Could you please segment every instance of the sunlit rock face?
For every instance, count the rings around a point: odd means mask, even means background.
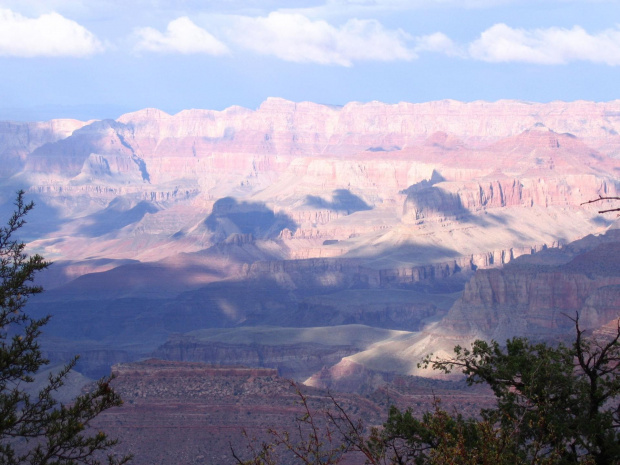
[[[306,380],[306,384],[317,387],[355,391],[357,386],[384,382],[394,373],[438,377],[437,373],[422,368],[417,364],[422,358],[431,353],[440,358],[452,357],[454,346],[467,347],[476,339],[503,341],[516,336],[538,341],[572,343],[575,336],[575,321],[578,317],[580,327],[589,337],[608,338],[616,334],[620,308],[620,268],[617,258],[620,251],[620,231],[611,228],[606,234],[589,236],[559,248],[549,248],[530,255],[523,255],[500,269],[483,269],[477,271],[447,313],[438,321],[427,326],[420,331],[394,338],[387,338],[379,345],[369,347],[343,359],[333,366],[324,368]]]
[[[453,245],[451,255],[485,253],[493,250],[550,244],[562,230],[562,239],[575,239],[592,229],[586,217],[574,224],[573,215],[588,215],[578,204],[595,197],[616,194],[616,157],[620,143],[619,102],[598,103],[586,102],[535,104],[511,101],[462,103],[447,101],[413,104],[351,103],[341,107],[269,99],[254,111],[234,106],[223,111],[185,110],[173,116],[152,108],[124,115],[117,119],[84,123],[62,120],[28,125],[7,123],[2,126],[3,153],[9,154],[4,181],[24,186],[55,210],[55,231],[65,239],[45,251],[67,259],[93,257],[136,258],[136,242],[128,237],[149,237],[147,249],[139,251],[140,259],[155,260],[179,252],[193,252],[224,241],[232,234],[252,234],[252,240],[277,240],[285,245],[285,258],[339,257],[365,255],[379,246],[414,242],[411,232],[420,231],[433,242]],[[514,221],[510,229],[520,233],[478,244],[461,237],[442,237],[478,216],[491,213],[496,217],[514,209],[542,209],[546,213],[557,206],[540,234]],[[105,245],[93,249],[87,240],[104,212],[114,235],[104,235]],[[142,202],[149,203],[146,215],[126,214]],[[122,197],[125,205],[110,215],[112,202]],[[419,247],[430,247],[429,241],[419,237]],[[228,212],[219,211],[229,201]]]
[[[587,307],[597,322],[609,315],[600,305],[614,306],[613,278],[599,291],[581,279],[552,274],[523,276],[506,271],[473,274],[605,230],[611,222],[596,211],[610,204],[581,204],[601,196],[618,196],[620,101],[603,103],[583,102],[540,104],[510,101],[461,103],[445,101],[416,104],[351,103],[342,107],[268,99],[256,111],[234,106],[223,111],[185,110],[173,116],[152,108],[124,115],[117,120],[82,122],[58,119],[47,123],[0,123],[2,212],[9,212],[14,191],[23,187],[38,204],[24,233],[32,249],[57,263],[40,281],[50,290],[34,302],[33,311],[59,314],[50,327],[59,354],[71,348],[72,340],[87,341],[97,367],[150,354],[167,341],[169,335],[205,328],[266,325],[294,327],[361,324],[393,330],[425,331],[435,324],[439,333],[424,333],[437,340],[467,328],[470,333],[507,336],[502,310],[490,310],[489,292],[499,301],[509,303],[511,296],[499,289],[527,289],[532,299],[518,325],[557,329],[563,324],[546,310],[557,304],[565,310]],[[565,297],[549,304],[542,290],[549,288]],[[409,372],[408,364],[395,362],[393,371]],[[256,354],[244,351],[249,361]]]

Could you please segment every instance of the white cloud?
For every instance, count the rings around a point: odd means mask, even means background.
[[[574,61],[588,61],[615,66],[620,64],[620,29],[608,29],[596,34],[590,34],[581,27],[576,26],[571,29],[557,28],[538,29],[532,30],[514,29],[504,24],[496,24],[482,33],[479,39],[471,43],[469,47],[469,53],[472,58],[490,62],[526,62],[542,64],[562,64]]]
[[[295,13],[300,13],[312,18],[340,17],[364,15],[414,11],[443,10],[449,10],[449,14],[454,14],[454,10],[471,9],[492,9],[516,3],[530,3],[534,4],[547,3],[553,3],[563,1],[585,1],[583,0],[326,0],[322,2],[317,2],[313,5],[294,7],[283,5],[278,10],[282,12]],[[616,1],[614,0],[600,0],[604,1]]]
[[[300,14],[273,12],[266,17],[240,17],[233,33],[233,40],[243,47],[261,54],[274,56],[287,61],[351,66],[355,61],[383,61],[410,60],[416,57],[415,53],[407,47],[406,42],[412,38],[401,30],[386,30],[377,20],[367,20],[351,19],[338,28],[322,20],[313,21]]]
[[[336,5],[352,7],[359,7],[371,9],[376,9],[403,10],[428,8],[438,6],[443,6],[467,8],[488,7],[503,5],[515,2],[519,0],[369,0],[327,0],[326,5]]]
[[[103,44],[89,31],[79,24],[62,16],[55,12],[43,14],[37,18],[28,18],[7,9],[0,9],[0,55],[7,56],[27,57],[46,56],[60,56],[85,57],[103,51]]]
[[[432,52],[441,53],[450,56],[465,56],[465,52],[446,35],[440,32],[437,32],[432,34],[416,38],[415,52]]]
[[[212,55],[223,55],[229,53],[228,47],[217,39],[207,31],[199,27],[186,17],[180,17],[170,22],[167,27],[164,33],[150,27],[140,28],[135,31],[139,40],[135,47],[136,51],[164,52],[171,53],[193,54],[200,53]]]

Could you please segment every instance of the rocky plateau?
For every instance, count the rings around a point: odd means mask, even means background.
[[[397,405],[402,408],[412,406],[417,414],[431,409],[436,395],[442,397],[443,407],[469,415],[480,405],[490,405],[493,395],[482,389],[465,390],[465,383],[435,382],[409,377],[399,377],[389,389],[380,389],[368,396],[353,394],[332,394],[319,389],[296,385],[278,375],[276,370],[263,368],[215,367],[200,363],[166,361],[150,359],[143,362],[115,365],[112,372],[118,377],[112,382],[125,401],[122,407],[105,412],[94,421],[93,428],[102,428],[111,435],[122,438],[122,442],[114,449],[116,454],[133,453],[135,465],[148,465],[176,463],[191,464],[235,464],[231,449],[241,458],[252,456],[248,446],[260,447],[261,441],[272,441],[267,429],[295,432],[296,427],[295,418],[301,418],[305,412],[300,404],[300,393],[304,395],[322,439],[327,444],[325,410],[338,414],[333,401],[354,421],[361,419],[366,427],[382,424],[390,405]],[[348,465],[363,465],[364,457],[351,454],[342,463]],[[281,456],[280,464],[296,463]],[[338,445],[338,438],[333,435],[334,446]]]

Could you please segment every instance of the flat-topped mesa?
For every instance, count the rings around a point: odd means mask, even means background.
[[[573,158],[593,155],[590,161],[582,159],[581,164],[602,163],[602,158],[580,140],[602,147],[620,139],[619,102],[600,104],[573,103],[525,104],[518,102],[474,103],[444,102],[388,105],[377,102],[365,104],[351,103],[339,108],[306,102],[296,103],[280,99],[269,99],[256,111],[234,106],[223,111],[186,110],[172,116],[156,109],[147,109],[124,115],[116,121],[97,121],[79,129],[59,143],[45,138],[33,145],[40,149],[28,156],[26,172],[51,173],[71,178],[79,174],[84,163],[94,154],[105,157],[110,165],[118,165],[118,157],[140,171],[148,173],[152,183],[235,174],[245,181],[266,171],[281,173],[289,169],[290,157],[354,157],[356,161],[390,159],[425,160],[448,171],[453,168],[502,168],[511,177],[514,170],[523,171],[523,164],[541,167],[553,166],[556,171],[566,168],[576,173],[581,171]],[[477,152],[465,147],[480,141],[498,144]],[[90,171],[84,174],[94,182],[107,182]],[[111,175],[128,169],[111,167]],[[583,125],[584,116],[598,124]],[[370,179],[370,184],[381,185],[381,179]],[[407,173],[412,167],[399,167],[398,171]]]
[[[603,102],[574,102],[528,103],[504,100],[496,102],[471,102],[443,101],[423,103],[401,103],[392,105],[379,102],[362,103],[354,102],[338,107],[305,102],[297,103],[270,97],[255,111],[236,106],[220,111],[192,109],[170,115],[158,109],[150,108],[122,115],[117,121],[131,129],[136,138],[160,141],[166,138],[198,137],[219,138],[227,134],[244,132],[265,134],[294,133],[298,135],[319,136],[326,141],[335,136],[341,138],[351,134],[399,134],[409,138],[413,135],[426,138],[437,132],[444,132],[460,138],[478,140],[483,139],[490,140],[517,135],[532,128],[550,129],[558,133],[570,133],[585,140],[614,138],[620,131],[620,101]],[[87,123],[70,120],[54,120],[44,123],[26,123],[38,127],[53,126],[53,132],[62,133],[66,138],[72,131]],[[36,131],[30,136],[33,143],[36,138]],[[15,131],[19,123],[2,123],[12,124]]]
[[[504,100],[493,102],[480,101],[467,103],[449,100],[421,103],[410,103],[386,104],[374,101],[367,103],[352,102],[340,107],[325,106],[306,102],[297,104],[280,99],[268,99],[256,113],[277,113],[281,116],[303,113],[305,117],[322,117],[330,123],[336,118],[335,133],[344,134],[348,131],[367,133],[379,132],[384,133],[415,134],[427,136],[439,131],[454,134],[461,138],[490,139],[515,135],[541,124],[559,133],[570,133],[583,138],[613,136],[619,125],[618,116],[620,109],[620,101],[601,103],[580,101],[569,102],[534,103]],[[596,124],[603,121],[607,124]]]

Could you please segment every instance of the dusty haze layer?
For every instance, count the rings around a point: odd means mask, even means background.
[[[620,101],[535,104],[510,101],[465,103],[445,101],[416,104],[351,103],[341,107],[267,99],[256,112],[235,106],[223,111],[187,110],[171,116],[153,108],[124,115],[117,120],[85,122],[58,120],[47,123],[0,123],[4,209],[8,211],[12,191],[22,187],[39,204],[26,233],[33,249],[58,262],[42,280],[49,290],[33,304],[33,310],[52,314],[50,352],[59,358],[79,348],[86,372],[153,353],[186,359],[182,333],[203,329],[273,327],[301,328],[356,325],[411,332],[414,344],[428,330],[459,331],[458,318],[467,319],[460,293],[475,271],[500,266],[517,258],[603,231],[611,223],[596,213],[597,206],[580,206],[589,199],[617,195],[620,143]],[[199,339],[201,357],[266,362],[289,369],[285,358],[304,357],[327,369],[345,358],[374,370],[380,364],[382,349],[363,347],[348,340],[314,343],[292,336],[259,354],[243,349],[265,335],[261,329],[233,348],[214,337]],[[411,365],[394,362],[388,370],[412,373]],[[401,351],[405,335],[386,338],[385,351],[396,338]],[[293,377],[306,378],[308,371],[291,369]],[[474,305],[493,308],[493,297]],[[463,298],[472,295],[473,280]],[[196,343],[196,332],[186,337]],[[506,335],[491,328],[487,333]]]

